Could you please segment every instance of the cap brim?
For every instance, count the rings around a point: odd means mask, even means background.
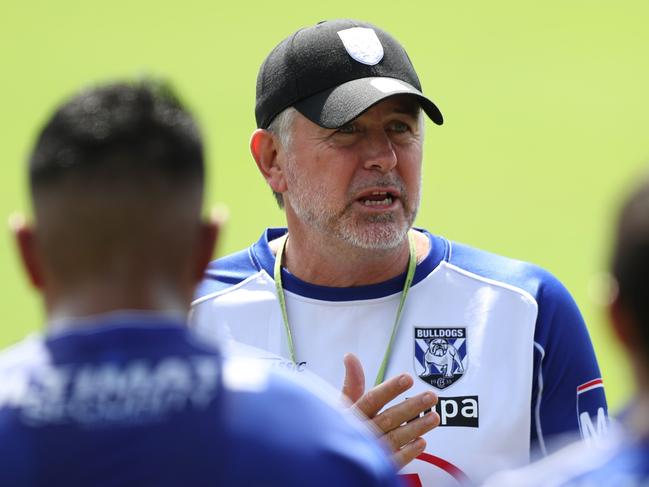
[[[357,117],[377,103],[389,97],[397,95],[411,95],[416,97],[422,108],[431,120],[438,125],[443,124],[443,117],[436,105],[413,86],[403,81],[392,78],[378,77],[367,77],[353,80],[333,88],[318,93],[296,103],[294,107],[306,117],[321,127],[333,129],[341,127]]]

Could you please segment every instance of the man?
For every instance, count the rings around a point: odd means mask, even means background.
[[[442,485],[479,480],[503,466],[528,462],[531,447],[545,451],[547,438],[592,423],[591,417],[607,413],[599,371],[585,326],[573,299],[555,278],[537,267],[477,250],[412,227],[420,200],[423,129],[423,114],[439,125],[444,120],[437,106],[422,93],[419,79],[403,47],[392,36],[372,25],[351,20],[335,20],[297,31],[279,44],[264,61],[257,80],[256,116],[258,129],[252,134],[251,151],[259,169],[285,210],[288,228],[268,229],[252,247],[211,264],[193,307],[193,320],[200,330],[268,351],[317,374],[346,393],[386,434],[400,464],[409,463],[402,471],[414,485]],[[423,405],[439,394],[436,410],[441,417],[440,427],[426,435],[427,447],[421,454],[422,439],[405,434],[400,423],[373,417],[381,409],[372,390],[373,408],[367,408],[362,373],[378,384],[388,377],[408,372],[416,374],[415,383],[389,404],[392,409],[415,399]]]
[[[613,253],[611,269],[614,284],[609,309],[609,317],[614,332],[628,354],[635,377],[637,392],[634,400],[624,413],[619,424],[597,443],[572,445],[542,461],[518,471],[503,473],[492,478],[488,485],[496,487],[507,486],[565,486],[614,486],[637,487],[649,485],[649,283],[646,278],[649,273],[649,180],[645,180],[628,198],[620,213]]]
[[[48,322],[46,335],[33,337],[0,354],[0,484],[27,486],[62,485],[202,486],[397,486],[392,463],[359,424],[282,375],[271,374],[254,364],[223,363],[216,349],[189,333],[185,321],[191,297],[213,251],[218,227],[201,220],[204,168],[202,142],[193,119],[165,85],[117,83],[82,92],[61,106],[46,124],[37,141],[30,162],[30,184],[36,224],[16,224],[16,238],[29,277],[43,297]]]

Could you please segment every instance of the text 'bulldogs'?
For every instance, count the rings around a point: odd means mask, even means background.
[[[416,328],[416,339],[429,338],[465,338],[465,328]]]

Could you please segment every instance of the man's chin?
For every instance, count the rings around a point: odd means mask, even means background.
[[[342,236],[344,240],[356,247],[371,250],[391,250],[396,248],[402,244],[406,238],[408,230],[410,226],[405,224],[398,224],[395,222],[366,222],[363,224],[354,225],[354,229],[341,229]]]

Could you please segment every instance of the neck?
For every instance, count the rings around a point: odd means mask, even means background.
[[[326,242],[322,237],[310,238],[301,234],[295,234],[290,230],[284,253],[284,267],[299,279],[312,284],[333,287],[350,287],[375,284],[386,281],[399,275],[406,271],[409,259],[409,244],[406,236],[396,248],[379,250],[358,248],[330,239]],[[427,237],[420,232],[414,231],[417,263],[421,261],[428,254],[430,245]],[[278,239],[269,243],[272,251],[276,256],[279,244]]]
[[[158,283],[147,286],[135,286],[131,283],[125,283],[121,285],[112,284],[107,282],[89,283],[82,286],[60,292],[46,292],[45,301],[48,322],[77,318],[108,313],[121,310],[135,310],[165,314],[186,315],[189,309],[190,295],[184,296],[171,286]]]

